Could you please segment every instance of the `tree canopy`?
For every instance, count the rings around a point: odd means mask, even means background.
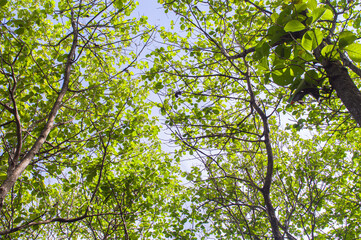
[[[355,239],[361,235],[360,156],[358,137],[361,123],[361,52],[360,33],[361,18],[359,1],[303,0],[273,1],[226,0],[158,0],[170,18],[170,28],[149,25],[146,16],[135,16],[134,11],[141,2],[117,0],[62,1],[0,0],[1,23],[0,54],[1,163],[0,168],[0,234],[9,239],[301,239]],[[173,142],[177,147],[175,152],[169,152],[165,142]],[[188,158],[187,170],[180,170]]]

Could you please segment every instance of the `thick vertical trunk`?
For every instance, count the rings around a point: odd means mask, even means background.
[[[346,67],[344,67],[340,61],[332,61],[323,57],[321,54],[321,50],[327,45],[325,43],[321,43],[314,51],[314,56],[319,60],[326,72],[330,83],[333,88],[351,115],[360,127],[361,125],[361,93],[350,76]]]
[[[333,88],[336,92],[338,96],[342,101],[345,106],[348,110],[352,117],[355,119],[359,126],[361,126],[361,93],[353,81],[348,73],[348,70],[338,61],[332,62],[328,61],[322,64],[327,74],[330,83]]]

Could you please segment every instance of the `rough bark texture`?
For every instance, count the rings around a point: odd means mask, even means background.
[[[361,93],[350,76],[346,67],[339,61],[333,61],[329,59],[324,58],[321,54],[321,50],[327,45],[323,42],[314,50],[314,55],[318,61],[319,60],[326,72],[330,83],[333,88],[351,115],[355,120],[361,127]],[[361,70],[355,66],[341,53],[341,57],[346,65],[350,67],[355,73],[359,75],[361,74]]]
[[[348,70],[338,61],[334,62],[328,62],[322,63],[329,79],[330,84],[336,92],[338,96],[342,101],[345,106],[354,119],[355,119],[359,126],[361,126],[361,93],[353,81],[348,73]]]

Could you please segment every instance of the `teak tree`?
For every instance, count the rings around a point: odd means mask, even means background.
[[[147,24],[145,17],[135,18],[128,17],[137,5],[134,1],[56,1],[6,0],[0,1],[1,25],[0,50],[0,110],[1,114],[0,191],[0,233],[9,239],[22,238],[60,239],[61,237],[81,239],[125,239],[156,238],[167,228],[167,197],[177,190],[176,168],[168,157],[161,152],[158,137],[159,128],[154,119],[149,118],[151,105],[146,99],[150,89],[140,81],[139,71],[148,64],[137,59],[151,40],[154,29]]]
[[[185,212],[184,219],[193,220],[197,227],[188,231],[187,239],[197,239],[194,234],[201,233],[205,236],[232,239],[297,239],[301,238],[316,239],[345,238],[350,239],[359,236],[360,201],[353,191],[358,188],[359,162],[358,144],[351,137],[357,138],[361,121],[360,69],[361,45],[357,41],[360,35],[360,3],[356,1],[333,1],[299,0],[295,1],[187,0],[181,1],[161,0],[166,12],[172,12],[178,19],[171,24],[175,32],[159,31],[166,46],[159,48],[152,53],[154,64],[146,78],[154,83],[155,90],[163,96],[162,113],[167,116],[167,123],[183,151],[196,156],[203,163],[187,175],[193,186],[188,190],[193,193],[193,211]],[[310,129],[313,136],[303,140],[297,132],[302,129]],[[293,123],[284,119],[292,116],[297,120]],[[304,99],[306,104],[294,103]],[[343,213],[336,215],[336,209]]]

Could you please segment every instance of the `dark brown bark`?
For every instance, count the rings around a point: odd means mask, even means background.
[[[319,60],[326,72],[330,83],[333,89],[336,91],[337,95],[341,100],[359,126],[361,126],[361,93],[350,76],[346,67],[342,65],[341,61],[333,61],[329,59],[325,58],[321,55],[321,51],[326,44],[322,43],[321,45],[316,48],[314,52],[314,56]],[[361,73],[357,67],[354,71],[357,70],[356,73],[357,74]],[[349,63],[348,65],[355,67],[353,64]],[[345,58],[341,53],[341,57]]]
[[[267,159],[267,168],[265,180],[262,188],[260,191],[262,192],[264,200],[266,207],[268,218],[271,225],[272,233],[275,240],[280,240],[284,239],[280,231],[279,222],[275,213],[275,210],[272,204],[270,197],[270,190],[272,182],[273,173],[274,167],[274,158],[269,133],[270,135],[270,131],[268,122],[268,118],[265,112],[261,109],[257,103],[255,95],[253,91],[250,79],[251,74],[250,73],[248,64],[246,60],[244,60],[244,63],[247,68],[247,72],[246,76],[248,88],[251,100],[251,107],[255,109],[258,115],[261,117],[263,125],[263,129],[264,143],[266,147]]]
[[[342,101],[345,106],[348,110],[352,117],[355,119],[359,126],[361,126],[361,93],[351,78],[349,74],[347,69],[338,61],[334,62],[328,62],[323,66],[326,72],[330,83],[332,87],[336,92],[338,96]]]

